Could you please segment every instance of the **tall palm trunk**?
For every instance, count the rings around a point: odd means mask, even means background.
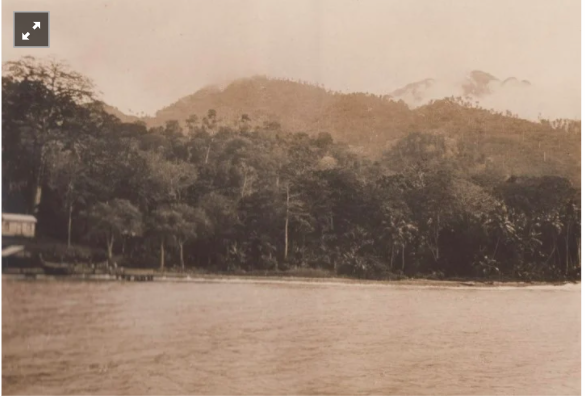
[[[568,274],[569,272],[570,263],[569,248],[569,240],[571,223],[570,220],[567,225],[567,231],[565,240],[566,256],[566,269],[565,273]]]
[[[37,217],[42,197],[42,187],[44,156],[43,144],[39,144],[36,148],[39,158],[34,167],[34,176],[32,190],[31,203],[31,213]],[[46,128],[42,127],[43,136],[46,135]]]
[[[284,261],[286,261],[288,256],[289,241],[288,237],[289,221],[289,211],[290,197],[289,186],[287,183],[286,190],[286,207],[285,228],[285,240]]]
[[[210,152],[212,144],[214,140],[215,139],[211,138],[210,142],[206,151],[206,154],[204,162],[206,164],[208,163],[209,157]]]
[[[69,205],[68,216],[68,231],[67,246],[68,250],[71,246],[71,240],[72,220],[72,215],[73,205]]]
[[[577,241],[577,263],[579,264],[579,268],[580,268],[581,258],[581,247],[580,238],[578,238]]]
[[[500,241],[500,237],[498,235],[498,237],[495,247],[494,251],[492,255],[492,259],[496,259],[495,258],[499,245]]]
[[[33,187],[31,201],[31,213],[35,216],[39,215],[38,214],[39,208],[42,196],[42,190],[40,178],[40,175],[35,178],[35,183]]]
[[[180,263],[183,270],[185,270],[184,255],[184,250],[183,248],[184,242],[179,242],[179,247],[180,259]]]
[[[160,253],[160,270],[163,271],[164,269],[165,263],[165,259],[164,254],[165,256],[164,243],[164,239],[161,238]]]
[[[113,255],[113,250],[114,236],[112,235],[110,235],[107,241],[107,248],[108,262],[108,266],[110,266],[112,265]]]

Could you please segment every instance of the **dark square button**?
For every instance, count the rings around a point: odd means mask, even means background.
[[[49,47],[49,12],[14,12],[14,47]]]

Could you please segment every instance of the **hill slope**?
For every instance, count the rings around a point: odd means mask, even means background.
[[[253,127],[261,128],[271,123],[278,123],[284,131],[314,134],[326,132],[336,139],[347,143],[369,154],[377,154],[392,146],[396,140],[411,132],[427,132],[440,133],[457,139],[460,144],[484,158],[485,163],[499,164],[506,173],[533,175],[566,175],[576,182],[580,179],[580,122],[556,121],[533,122],[493,111],[489,111],[458,99],[443,99],[412,109],[404,102],[391,100],[389,96],[380,96],[363,93],[344,94],[330,91],[314,85],[262,77],[255,77],[235,81],[223,88],[208,87],[188,96],[157,112],[154,117],[143,119],[149,127],[163,126],[167,121],[176,120],[184,126],[187,118],[194,114],[201,120],[210,108],[216,110],[220,125],[238,127],[242,114],[248,114]],[[477,72],[473,79],[474,84],[466,88],[480,94],[494,79],[489,74]],[[499,84],[517,84],[517,80],[508,80]],[[434,80],[427,80],[424,85],[432,85]]]
[[[226,125],[235,124],[242,114],[247,114],[256,126],[271,122],[278,122],[287,131],[312,133],[329,132],[335,137],[351,143],[361,144],[370,140],[374,136],[384,130],[386,135],[395,137],[401,134],[397,127],[398,121],[409,121],[413,115],[406,104],[392,101],[386,98],[364,93],[345,94],[329,91],[317,86],[289,81],[269,79],[264,77],[256,77],[235,81],[224,88],[208,87],[182,99],[156,113],[155,117],[145,120],[149,126],[162,126],[166,121],[175,120],[182,122],[193,114],[203,117],[209,109],[214,109]]]

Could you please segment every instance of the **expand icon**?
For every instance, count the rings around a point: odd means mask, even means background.
[[[41,48],[45,48],[49,47],[49,12],[14,12],[14,47]]]

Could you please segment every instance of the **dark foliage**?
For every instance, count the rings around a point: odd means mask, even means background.
[[[256,124],[252,114],[242,114],[232,126],[220,123],[220,114],[213,110],[148,130],[143,123],[125,123],[107,113],[99,102],[81,100],[71,92],[55,90],[40,78],[23,77],[16,62],[3,78],[3,210],[35,212],[39,219],[39,234],[69,243],[88,246],[88,250],[54,250],[57,256],[79,260],[96,257],[95,248],[103,249],[102,257],[125,265],[241,272],[285,270],[327,272],[359,278],[387,279],[403,276],[559,279],[576,276],[580,268],[580,190],[553,168],[540,168],[542,175],[507,176],[498,163],[486,160],[495,140],[484,138],[492,125],[543,135],[544,125],[532,130],[534,124],[468,107],[455,101],[431,104],[419,110],[434,127],[405,134],[377,160],[369,159],[326,133],[288,133],[275,121]],[[487,122],[462,126],[457,111],[482,113]],[[86,87],[82,76],[56,73],[66,87]],[[360,96],[339,98],[348,109],[360,105]],[[43,71],[30,66],[30,74]]]

